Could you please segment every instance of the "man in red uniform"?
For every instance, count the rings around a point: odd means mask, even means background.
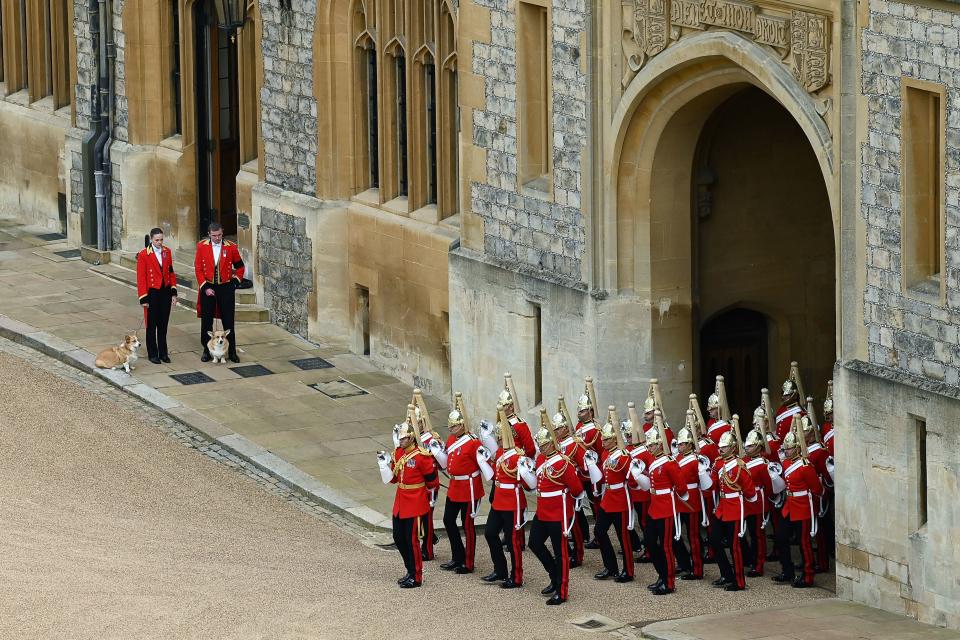
[[[721,417],[721,411],[719,394],[715,392],[708,397],[707,405],[709,417],[706,424],[707,428],[707,435],[715,442],[719,442],[720,438],[731,429],[731,425]]]
[[[829,504],[832,500],[832,482],[827,466],[827,461],[830,456],[828,451],[822,444],[817,441],[815,427],[808,414],[800,419],[800,424],[805,440],[807,451],[807,458],[816,471],[821,482],[823,490],[818,500],[814,503],[816,510],[814,517],[818,519],[816,541],[817,545],[816,562],[816,573],[827,571],[829,567],[828,548],[833,543],[827,539],[827,528],[824,524]]]
[[[775,488],[768,466],[775,465],[779,470],[780,464],[768,461],[765,456],[764,437],[759,421],[767,419],[764,407],[758,407],[754,414],[754,428],[747,435],[744,442],[745,455],[743,460],[747,470],[750,474],[758,494],[758,500],[746,503],[746,524],[750,539],[750,550],[748,563],[752,568],[746,573],[750,577],[763,576],[767,550],[765,531],[771,507],[770,501],[775,493],[782,491],[784,487],[781,478],[777,476],[778,483]]]
[[[738,456],[738,442],[732,429],[721,437],[719,442],[720,458],[715,462],[712,473],[713,482],[718,487],[719,501],[717,509],[718,521],[712,532],[711,544],[714,548],[715,554],[721,577],[713,582],[714,586],[723,586],[728,591],[736,591],[745,589],[742,538],[745,532],[746,505],[757,500],[757,492],[750,474],[742,460]],[[725,546],[729,546],[733,563],[727,556]]]
[[[640,472],[639,463],[632,465],[632,459],[626,450],[619,428],[611,419],[600,430],[603,450],[597,460],[589,453],[588,465],[592,478],[597,471],[602,474],[604,483],[600,509],[596,525],[596,536],[599,543],[604,569],[594,576],[598,581],[613,577],[617,583],[631,582],[634,578],[633,546],[630,534],[635,526],[631,494],[641,490],[637,478],[643,478],[649,490],[649,482]],[[609,535],[611,525],[616,529],[624,559],[624,571],[618,571],[617,559]]]
[[[587,496],[591,495],[588,490],[592,483],[585,463],[584,456],[588,449],[582,440],[570,434],[570,426],[564,414],[559,412],[553,416],[552,428],[558,441],[559,451],[567,458],[571,460],[579,475],[581,483]],[[583,563],[585,543],[585,539],[589,534],[589,526],[580,503],[576,513],[572,514],[577,523],[572,532],[573,554],[570,561],[571,568],[579,566]]]
[[[593,399],[592,379],[587,377],[585,391],[578,400],[578,422],[574,431],[575,436],[582,441],[587,451],[592,451],[599,457],[604,449],[601,441],[600,430],[596,423]],[[587,493],[596,526],[600,516],[600,498],[602,491],[602,480],[597,483],[585,483],[584,487]],[[584,545],[584,549],[599,549],[600,545],[595,536],[591,537],[585,514],[581,513],[577,518],[585,539],[590,538]]]
[[[787,487],[787,498],[783,507],[784,525],[777,531],[781,568],[781,573],[773,578],[776,582],[792,582],[795,588],[804,588],[813,586],[815,571],[812,538],[816,533],[816,516],[813,499],[823,491],[816,469],[802,456],[802,443],[797,433],[800,424],[786,434],[782,442],[782,447],[785,457],[783,476]],[[791,553],[791,538],[799,534],[802,558],[802,574],[795,577],[795,568]]]
[[[521,541],[526,503],[524,487],[519,477],[518,463],[525,458],[523,449],[514,442],[512,430],[500,409],[498,423],[490,436],[481,435],[485,448],[497,451],[488,462],[482,450],[478,450],[478,462],[485,481],[493,480],[497,491],[493,492],[493,498],[484,533],[494,566],[493,572],[481,579],[486,582],[503,581],[500,587],[509,589],[522,586],[523,576]],[[508,573],[501,537],[501,532],[506,537],[508,550],[511,558],[511,566]]]
[[[674,541],[679,538],[679,513],[689,497],[682,471],[678,465],[668,454],[668,444],[660,410],[655,410],[654,425],[646,434],[646,447],[654,458],[649,467],[651,502],[644,535],[644,540],[658,574],[658,581],[648,586],[654,595],[662,595],[673,593],[675,588],[675,560],[673,548]]]
[[[537,510],[531,528],[529,546],[551,578],[549,585],[540,592],[544,595],[551,595],[547,605],[560,605],[568,599],[569,565],[567,539],[574,527],[576,504],[586,497],[576,466],[570,459],[560,453],[556,437],[546,419],[545,411],[541,410],[541,427],[535,438],[540,451],[534,466],[527,459],[519,463],[520,475],[529,488],[537,490]],[[546,548],[547,538],[552,542],[553,554]],[[566,421],[559,414],[553,420]]]
[[[153,364],[170,363],[166,337],[171,308],[177,304],[177,280],[174,270],[171,250],[163,245],[164,235],[162,229],[156,227],[150,231],[150,245],[137,254],[137,285],[139,301],[144,310],[148,358]]]
[[[245,272],[245,267],[238,248],[236,244],[223,238],[223,227],[215,222],[208,226],[208,239],[198,242],[195,259],[195,271],[198,291],[197,312],[201,319],[201,344],[203,349],[202,362],[208,362],[212,359],[207,347],[215,317],[220,317],[224,331],[228,331],[228,356],[231,362],[238,363],[239,358],[236,351],[237,337],[234,325],[235,292],[241,283]]]
[[[528,424],[517,416],[515,407],[516,403],[511,391],[505,388],[500,394],[498,398],[498,410],[502,409],[507,420],[513,431],[513,438],[516,444],[522,448],[524,453],[528,457],[533,458],[536,452],[530,428]]]
[[[458,574],[470,574],[474,568],[476,537],[474,521],[479,503],[484,493],[477,453],[481,446],[480,438],[467,431],[464,416],[459,410],[454,409],[448,416],[448,425],[450,433],[444,450],[437,441],[432,442],[430,451],[442,469],[446,470],[450,478],[444,511],[443,522],[451,547],[452,559],[440,565],[442,569],[454,571]],[[463,539],[456,521],[459,517],[465,533]]]
[[[795,381],[792,378],[785,381],[782,386],[782,403],[776,414],[776,430],[777,440],[782,442],[785,436],[790,430],[794,415],[801,417],[807,415],[800,405],[800,399],[798,387]]]
[[[644,475],[646,479],[646,486],[649,487],[649,479],[646,475],[653,458],[645,446],[646,439],[642,429],[642,424],[636,413],[634,402],[629,402],[628,407],[630,419],[624,423],[629,433],[630,444],[627,448],[631,459],[636,462],[639,473]],[[635,514],[635,521],[640,524],[634,529],[645,530],[651,495],[648,488],[646,490],[630,492]],[[647,564],[652,560],[645,544],[636,561]],[[634,541],[638,550],[642,547],[638,536]]]
[[[421,553],[423,561],[432,561],[435,556],[434,546],[439,540],[434,530],[434,512],[437,492],[436,488],[428,489],[429,497],[429,513],[423,518],[424,532],[422,538]],[[420,404],[422,397],[419,389],[414,389],[414,401],[418,404],[408,405],[408,414],[413,416],[418,427],[422,448],[430,452],[433,441],[442,444],[440,435],[428,427]]]
[[[680,507],[682,527],[686,530],[689,544],[689,550],[680,539],[675,549],[682,580],[698,580],[703,578],[703,557],[701,545],[701,525],[706,525],[706,506],[703,493],[711,488],[712,484],[709,469],[709,460],[703,456],[698,456],[695,447],[695,418],[693,410],[687,410],[686,425],[679,432],[676,439],[678,454],[677,463],[683,475],[689,495],[688,504]]]
[[[643,431],[644,437],[654,426],[654,417],[657,410],[662,412],[663,408],[660,403],[659,394],[658,379],[654,378],[650,380],[650,385],[647,397],[644,402],[643,427]],[[667,439],[667,450],[671,452],[674,440],[674,434],[664,418],[664,423],[663,425]]]
[[[437,488],[438,480],[434,460],[427,451],[420,447],[416,430],[409,422],[393,427],[400,446],[389,457],[383,450],[377,454],[382,481],[386,484],[397,484],[397,491],[393,508],[393,537],[404,563],[407,573],[397,581],[401,588],[414,588],[422,585],[422,561],[419,538],[423,529],[422,520],[429,510],[428,488]]]

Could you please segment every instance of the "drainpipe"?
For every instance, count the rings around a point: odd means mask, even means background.
[[[113,114],[114,90],[114,77],[113,64],[116,56],[112,24],[112,0],[97,0],[99,7],[99,23],[100,31],[98,59],[98,85],[101,129],[94,150],[95,193],[97,217],[97,249],[105,252],[112,248],[112,214],[111,209],[112,165],[110,159],[110,149],[114,124]]]
[[[90,86],[90,128],[84,136],[81,144],[82,164],[82,190],[84,215],[82,227],[82,242],[86,245],[99,245],[99,226],[97,201],[95,197],[96,190],[95,173],[100,166],[97,150],[101,148],[100,140],[103,133],[103,124],[101,117],[99,71],[94,84]],[[87,9],[91,42],[94,51],[99,53],[101,36],[99,0],[89,0]]]

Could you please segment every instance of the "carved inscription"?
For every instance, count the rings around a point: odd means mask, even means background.
[[[723,0],[703,0],[701,16],[704,23],[720,27],[752,34],[755,30],[756,20],[756,8],[751,5]]]
[[[828,22],[825,16],[801,11],[792,11],[792,22],[791,55],[794,75],[798,82],[807,90],[813,92],[825,87],[829,79],[827,47],[828,36]]]
[[[696,29],[704,29],[705,26],[701,17],[700,10],[701,4],[700,0],[673,0],[671,3],[671,23],[676,27],[686,27]]]

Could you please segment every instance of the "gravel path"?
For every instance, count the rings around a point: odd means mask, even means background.
[[[378,537],[296,494],[180,425],[101,381],[30,350],[0,338],[0,523],[0,638],[340,638],[507,637],[584,637],[568,620],[594,612],[622,622],[647,621],[734,609],[784,605],[833,595],[822,589],[799,591],[761,579],[752,580],[748,591],[736,594],[717,591],[705,583],[680,583],[678,594],[664,598],[650,597],[642,586],[653,580],[651,567],[642,564],[635,584],[598,583],[590,577],[600,567],[595,551],[584,568],[574,570],[569,604],[557,608],[544,606],[538,591],[547,580],[532,553],[524,556],[529,587],[510,593],[478,581],[491,568],[484,542],[478,544],[478,576],[455,576],[439,570],[436,562],[427,564],[424,589],[401,592],[394,581],[403,572],[398,554],[377,549]],[[448,546],[440,542],[439,560],[448,558]],[[630,636],[630,627],[617,634]]]

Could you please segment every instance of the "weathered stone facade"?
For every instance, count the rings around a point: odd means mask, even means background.
[[[316,0],[304,0],[293,3],[276,0],[263,0],[260,4],[263,27],[262,47],[263,51],[264,83],[260,93],[264,162],[267,183],[308,195],[316,194],[317,108],[313,85],[313,29],[317,5]]]
[[[263,281],[263,302],[271,311],[271,317],[274,322],[291,332],[304,337],[308,336],[308,300],[313,289],[312,278],[312,240],[307,236],[305,218],[285,214],[269,208],[261,208],[258,232],[257,270]]]

